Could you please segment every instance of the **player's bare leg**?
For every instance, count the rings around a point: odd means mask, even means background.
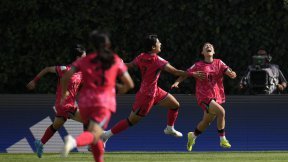
[[[225,133],[225,109],[219,104],[213,100],[212,100],[209,106],[209,113],[212,113],[216,115],[217,117],[217,125],[218,131],[220,138],[220,146],[224,148],[231,148],[231,144],[229,142],[226,138]]]

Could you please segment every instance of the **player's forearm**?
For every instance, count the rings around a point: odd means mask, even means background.
[[[52,67],[46,67],[39,72],[33,80],[36,81],[37,81],[48,73],[56,73],[55,67],[54,66]]]
[[[173,75],[178,76],[183,76],[183,77],[187,76],[187,72],[182,70],[175,70],[173,73]]]
[[[179,84],[184,81],[187,77],[188,76],[181,76],[179,77],[178,77],[176,81],[174,82],[178,84]]]

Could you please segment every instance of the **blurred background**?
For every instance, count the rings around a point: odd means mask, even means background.
[[[264,46],[273,58],[272,62],[278,64],[287,79],[288,69],[287,61],[288,57],[288,0],[264,0],[260,1],[238,0],[219,0],[215,1],[205,0],[147,0],[143,1],[135,0],[120,0],[116,1],[110,0],[67,0],[63,1],[53,0],[29,0],[21,1],[1,0],[0,5],[0,93],[8,94],[35,93],[55,93],[57,77],[49,75],[42,78],[34,92],[28,92],[24,86],[42,69],[47,66],[69,64],[74,59],[69,57],[69,48],[76,43],[81,43],[89,49],[87,38],[89,32],[94,29],[102,29],[110,32],[114,51],[120,55],[125,62],[129,62],[142,51],[141,44],[143,36],[148,33],[156,33],[162,43],[162,52],[159,54],[177,68],[185,70],[198,60],[201,46],[208,41],[215,45],[216,58],[220,58],[234,70],[238,73],[239,78],[235,80],[225,79],[225,88],[227,95],[240,94],[238,86],[241,77],[245,72],[248,65],[252,63],[252,55],[256,53],[259,46]],[[176,78],[169,74],[163,72],[159,82],[160,87],[167,90]],[[185,81],[175,93],[194,93],[194,80],[190,79]],[[135,93],[138,88],[141,79],[138,72],[130,71],[137,86],[131,93]]]

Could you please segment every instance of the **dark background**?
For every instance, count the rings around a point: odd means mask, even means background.
[[[216,57],[221,59],[238,73],[238,79],[234,80],[225,79],[226,94],[239,94],[238,87],[239,80],[251,62],[251,55],[255,54],[258,46],[265,46],[273,58],[272,62],[278,64],[286,77],[288,73],[287,63],[288,41],[288,0],[264,0],[260,1],[242,0],[219,0],[215,1],[205,0],[147,0],[143,1],[135,0],[67,0],[63,1],[53,0],[27,0],[23,1],[11,0],[0,0],[0,93],[28,93],[25,86],[41,69],[47,66],[70,64],[73,58],[69,57],[69,48],[76,43],[81,43],[88,47],[87,38],[88,33],[95,28],[110,31],[114,50],[122,57],[125,62],[129,62],[141,52],[141,44],[143,36],[147,33],[157,33],[162,43],[162,51],[159,55],[167,60],[175,67],[183,70],[188,68],[198,59],[201,46],[208,41],[215,45]],[[29,93],[55,93],[56,77],[51,74],[41,79],[35,91]],[[163,72],[158,84],[166,90],[176,78],[169,74]],[[194,81],[191,79],[184,82],[176,93],[194,93]],[[138,87],[140,82],[139,72],[135,70],[130,72]],[[135,93],[137,87],[129,93]]]

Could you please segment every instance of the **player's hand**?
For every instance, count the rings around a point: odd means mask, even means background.
[[[26,85],[27,89],[32,90],[36,87],[36,82],[33,80],[31,81]]]
[[[230,69],[228,69],[227,74],[231,79],[235,79],[237,76],[236,72],[235,72]]]
[[[283,85],[281,84],[277,84],[277,88],[279,91],[283,91],[285,89]]]
[[[193,76],[196,78],[201,80],[201,81],[206,79],[206,73],[202,71],[197,71],[193,73]]]
[[[178,87],[179,83],[177,82],[176,81],[173,85],[172,84],[170,88],[172,89],[175,88],[180,88]]]

